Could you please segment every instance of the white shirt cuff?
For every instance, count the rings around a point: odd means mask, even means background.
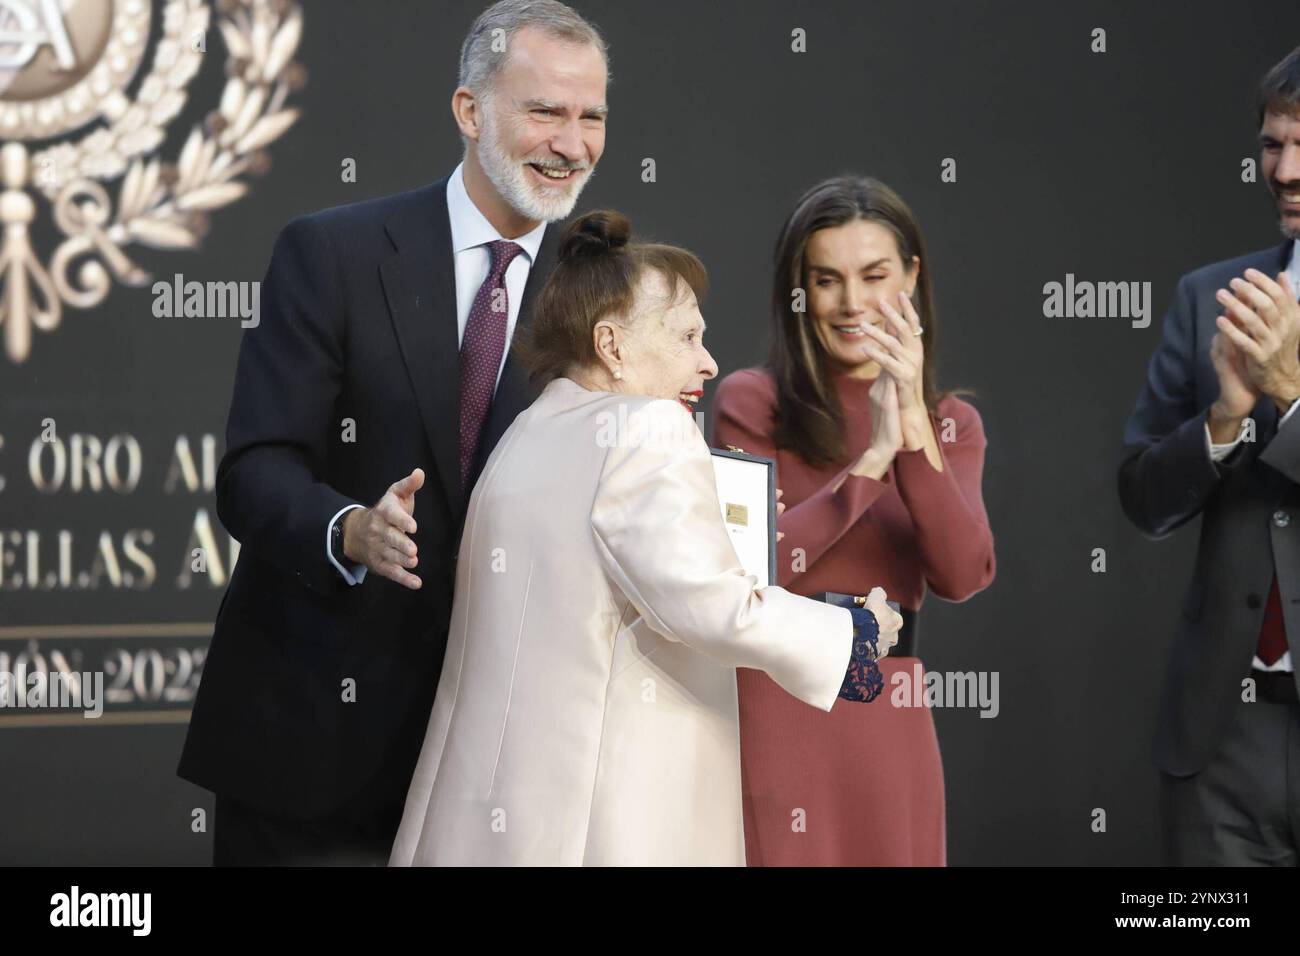
[[[344,507],[332,518],[327,528],[325,542],[326,555],[331,564],[337,569],[349,585],[356,585],[362,582],[368,570],[364,564],[354,564],[347,568],[335,559],[330,546],[334,525],[345,512],[365,506],[357,504],[353,504]]]
[[[1294,413],[1298,405],[1300,405],[1300,399],[1296,399],[1292,403],[1289,409],[1284,413],[1279,421],[1279,429],[1283,423],[1284,424],[1289,417]]]
[[[1207,423],[1205,426],[1206,444],[1211,460],[1216,462],[1224,459],[1234,450],[1241,440],[1240,435],[1233,442],[1218,444],[1212,442],[1211,434]]]
[[[1241,441],[1240,433],[1237,439],[1229,443],[1217,444],[1212,442],[1208,425],[1208,422],[1205,427],[1207,444],[1212,461],[1219,461],[1227,457]],[[1296,399],[1282,416],[1279,421],[1278,425],[1279,429],[1295,411],[1300,404],[1300,399]]]

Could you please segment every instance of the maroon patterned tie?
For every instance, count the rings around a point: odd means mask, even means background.
[[[488,244],[491,257],[489,273],[478,291],[468,317],[459,354],[460,400],[460,467],[462,491],[467,488],[470,472],[493,395],[505,345],[509,308],[504,276],[509,264],[523,249],[518,244],[498,239]]]

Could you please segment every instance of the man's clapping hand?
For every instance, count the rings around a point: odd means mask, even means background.
[[[416,532],[416,523],[413,517],[414,495],[424,484],[424,472],[416,467],[409,475],[394,483],[373,508],[355,508],[344,516],[343,551],[350,560],[361,563],[374,572],[412,589],[420,589],[421,579],[407,570],[418,564],[417,547],[409,536]]]
[[[1272,398],[1283,412],[1300,394],[1300,307],[1286,273],[1279,274],[1276,281],[1258,270],[1247,269],[1243,278],[1233,279],[1229,284],[1232,290],[1218,289],[1215,296],[1226,312],[1216,318],[1217,329],[1235,345],[1241,357],[1241,367],[1257,391]]]

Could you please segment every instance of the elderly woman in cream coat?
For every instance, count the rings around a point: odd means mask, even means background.
[[[494,449],[472,494],[460,549],[448,646],[426,735],[389,865],[744,865],[735,667],[761,668],[793,696],[824,710],[875,697],[881,679],[873,660],[895,641],[901,621],[876,588],[865,610],[828,606],[773,587],[761,588],[741,569],[720,514],[710,454],[689,405],[718,370],[702,343],[703,324],[695,294],[704,288],[704,269],[691,253],[670,246],[630,241],[627,221],[605,210],[575,220],[562,239],[559,263],[538,301],[530,339],[515,346],[536,374],[550,378],[535,403],[518,416]]]

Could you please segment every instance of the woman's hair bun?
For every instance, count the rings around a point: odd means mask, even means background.
[[[627,218],[615,210],[597,210],[582,215],[568,226],[560,240],[559,260],[563,262],[583,258],[607,255],[626,246],[630,240],[631,228]]]

